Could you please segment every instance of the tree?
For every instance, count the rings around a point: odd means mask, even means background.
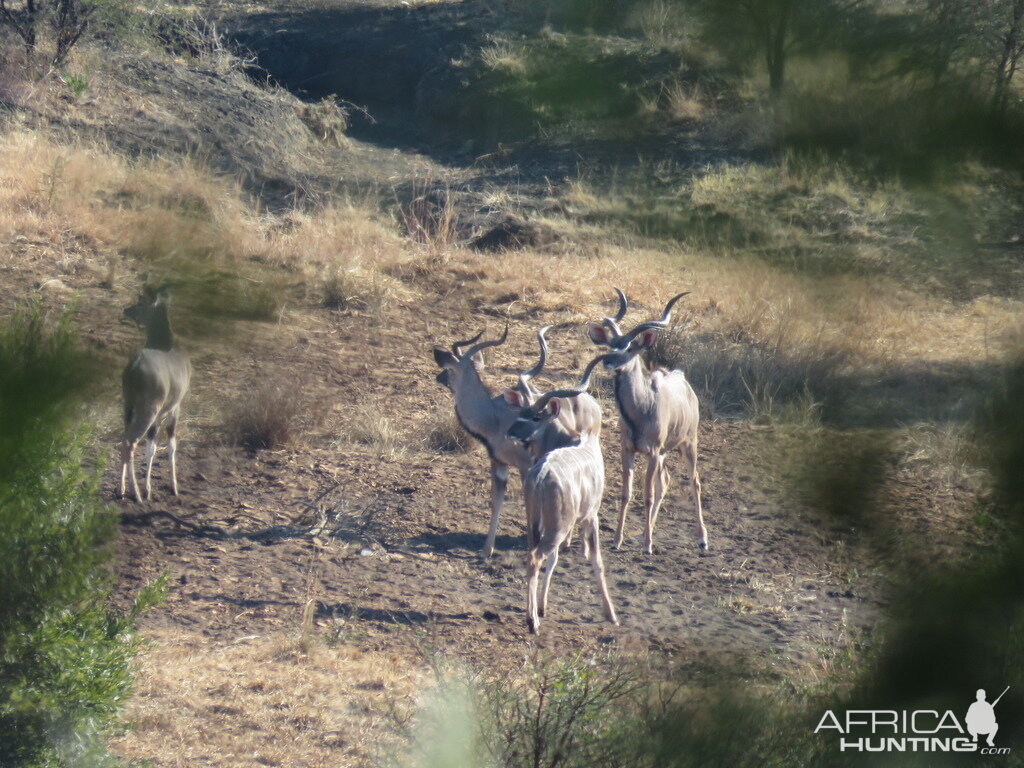
[[[37,39],[36,29],[38,20],[39,10],[36,0],[25,0],[25,7],[20,11],[12,10],[8,5],[6,0],[0,0],[0,13],[23,40],[27,54],[31,57],[35,50]]]
[[[97,4],[83,0],[55,0],[49,5],[43,0],[24,0],[24,6],[16,10],[8,4],[8,0],[0,0],[0,16],[13,28],[23,41],[27,55],[31,59],[37,50],[40,24],[47,18],[51,18],[53,26],[54,50],[51,62],[54,67],[59,67],[65,62],[69,53],[88,27]]]
[[[995,54],[992,107],[997,116],[1005,115],[1009,104],[1012,80],[1020,65],[1024,49],[1024,0],[1005,0],[994,3],[995,41]]]
[[[735,59],[761,58],[768,72],[770,92],[777,97],[784,89],[787,63],[794,52],[818,49],[827,41],[835,39],[838,32],[846,23],[846,16],[861,4],[861,0],[696,0],[697,14],[703,19],[706,37]]]

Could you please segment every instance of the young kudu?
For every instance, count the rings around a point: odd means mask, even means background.
[[[517,407],[516,418],[506,434],[529,451],[535,463],[523,476],[530,546],[527,558],[527,610],[529,631],[538,632],[540,620],[545,614],[550,583],[557,563],[560,544],[568,541],[576,524],[582,523],[582,551],[591,562],[597,580],[606,618],[614,624],[619,624],[607,589],[599,540],[599,512],[604,490],[604,467],[600,444],[600,432],[584,432],[568,427],[558,418],[565,405],[581,398],[593,399],[585,394],[593,369],[602,360],[601,355],[589,363],[579,385],[571,389],[554,390],[541,395],[531,405],[524,405],[520,393],[513,389],[506,390],[504,395],[509,404]],[[543,566],[544,576],[538,600],[538,575]]]
[[[146,457],[145,498],[151,498],[151,473],[156,450],[157,432],[162,423],[166,425],[173,494],[178,495],[176,471],[176,428],[182,400],[189,389],[192,370],[188,356],[175,348],[168,315],[169,292],[167,288],[154,289],[146,287],[136,303],[124,309],[124,316],[146,328],[145,348],[126,366],[122,376],[125,428],[121,451],[120,497],[125,496],[127,475],[130,467],[132,488],[136,501],[141,501],[134,465],[134,453],[139,441],[146,435]]]
[[[665,459],[667,452],[679,450],[689,468],[691,495],[695,509],[700,547],[707,550],[708,542],[702,512],[700,479],[697,468],[699,409],[697,396],[681,371],[660,369],[648,371],[639,354],[653,345],[658,331],[668,326],[674,304],[687,293],[678,294],[667,303],[661,319],[643,322],[624,334],[618,325],[626,315],[627,303],[625,295],[618,288],[619,310],[615,317],[588,324],[588,334],[593,342],[611,348],[603,357],[604,367],[613,372],[615,397],[620,416],[622,447],[622,491],[618,525],[614,547],[619,548],[623,541],[626,511],[631,497],[635,454],[646,454],[648,460],[645,487],[645,552],[653,554],[653,531],[669,481]]]
[[[454,343],[450,351],[434,347],[434,359],[441,368],[435,380],[452,391],[457,420],[466,431],[485,446],[490,460],[492,515],[482,554],[486,557],[492,555],[500,517],[503,507],[510,468],[515,467],[521,476],[532,464],[531,455],[520,445],[506,437],[506,431],[515,419],[515,412],[506,403],[503,395],[493,396],[482,380],[480,373],[484,368],[482,350],[505,343],[508,326],[498,340],[479,342],[482,332],[470,339]],[[577,424],[585,431],[600,430],[600,410],[595,414],[596,402],[578,404],[563,410],[562,420],[574,428]],[[547,344],[544,336],[548,326],[537,331],[541,354],[536,365],[520,375],[515,389],[526,402],[532,402],[538,393],[529,382],[543,370],[547,356]],[[461,349],[468,346],[468,350],[462,354]]]

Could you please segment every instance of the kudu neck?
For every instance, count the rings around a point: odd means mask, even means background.
[[[637,356],[615,372],[616,382],[619,387],[628,391],[636,397],[642,397],[652,391],[650,378],[639,356]]]
[[[614,385],[615,398],[617,407],[627,432],[636,440],[641,423],[655,407],[655,396],[649,375],[645,370],[638,356],[615,372]]]
[[[170,324],[167,306],[162,303],[156,306],[148,318],[146,328],[146,348],[167,351],[171,351],[174,345],[173,335]]]
[[[560,421],[554,420],[545,426],[538,438],[530,442],[529,450],[535,461],[539,460],[545,455],[557,449],[579,445],[582,439],[579,433],[569,431]]]

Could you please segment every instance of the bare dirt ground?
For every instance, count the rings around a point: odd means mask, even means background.
[[[834,643],[849,613],[863,620],[864,592],[837,573],[828,538],[808,513],[782,499],[776,482],[745,460],[770,442],[772,433],[725,421],[706,424],[701,434],[705,497],[713,547],[703,556],[696,546],[686,484],[674,482],[657,533],[658,555],[644,556],[635,540],[640,530],[639,501],[629,520],[632,537],[623,551],[606,553],[610,585],[623,618],[620,629],[602,623],[589,569],[575,551],[560,565],[549,619],[539,640],[527,637],[524,625],[522,506],[514,483],[499,534],[497,555],[485,563],[478,555],[486,526],[489,500],[485,453],[436,453],[415,444],[419,421],[451,407],[449,394],[435,384],[427,339],[457,336],[410,314],[397,332],[362,326],[352,318],[323,312],[306,317],[302,327],[264,329],[267,345],[257,352],[264,375],[288,371],[310,396],[340,413],[363,404],[388,410],[413,445],[390,456],[366,445],[309,443],[300,449],[255,453],[221,444],[211,429],[192,428],[181,449],[181,499],[167,497],[164,461],[156,462],[157,497],[150,505],[121,504],[125,519],[120,550],[122,580],[129,589],[167,570],[174,585],[167,604],[146,621],[158,626],[176,625],[218,636],[296,627],[306,601],[317,600],[317,618],[357,628],[370,648],[409,644],[410,630],[421,628],[463,648],[470,657],[489,659],[536,643],[543,647],[577,647],[612,642],[629,648],[760,657],[782,668],[808,661],[814,645]],[[219,349],[216,364],[210,355],[197,355],[197,401],[225,382],[254,377],[248,361],[232,361]],[[606,432],[604,439],[609,484],[604,516],[608,527],[618,492],[617,419],[605,398]],[[161,510],[226,529],[227,535],[194,533],[159,518],[136,523],[135,513]],[[509,354],[492,366],[491,381],[509,380],[517,365]],[[318,517],[306,505],[318,499],[328,523],[321,533],[310,532]],[[376,349],[387,350],[383,363],[372,367],[364,359]],[[423,314],[437,318],[446,308],[435,305]],[[114,489],[116,469],[112,462],[106,487]]]

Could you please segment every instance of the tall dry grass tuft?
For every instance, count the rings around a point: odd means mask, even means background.
[[[354,407],[343,415],[335,426],[334,432],[339,441],[358,445],[369,446],[390,457],[398,457],[407,450],[406,436],[396,421],[378,404],[368,402]]]
[[[413,184],[413,200],[400,207],[400,216],[406,232],[413,240],[426,244],[430,253],[437,255],[443,254],[458,241],[457,211],[454,190],[437,186],[428,180]]]
[[[459,423],[456,417],[449,412],[437,413],[426,425],[425,443],[432,450],[444,453],[469,453],[478,445],[472,437]]]
[[[315,410],[296,396],[296,386],[279,381],[264,381],[248,389],[227,409],[223,427],[227,439],[233,444],[252,450],[272,450],[294,446],[311,426],[310,421]]]

